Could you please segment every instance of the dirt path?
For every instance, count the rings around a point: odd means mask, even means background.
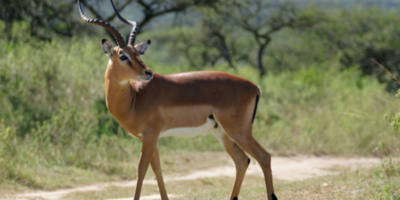
[[[348,169],[352,170],[369,167],[379,163],[379,159],[375,158],[348,158],[326,157],[298,156],[293,157],[274,157],[272,161],[272,168],[274,179],[277,179],[289,181],[298,181],[322,176],[339,174],[339,172],[332,169]],[[16,199],[20,200],[25,199],[43,199],[48,200],[59,199],[70,193],[78,192],[103,190],[108,187],[112,186],[123,187],[135,187],[135,181],[130,181],[126,182],[114,182],[104,183],[81,187],[77,188],[65,189],[53,191],[45,191],[21,194],[16,196],[9,196],[4,199]],[[194,172],[185,176],[176,177],[170,176],[165,176],[164,181],[168,182],[188,180],[193,180],[201,178],[206,178],[224,176],[232,177],[235,176],[235,170],[234,166],[223,166]],[[260,176],[262,173],[261,169],[256,162],[252,162],[247,171],[246,175],[256,175]],[[159,199],[159,194],[155,195],[144,196],[140,199],[148,200]],[[144,184],[157,185],[156,180],[145,180]],[[173,193],[168,196],[174,197]],[[127,199],[132,199],[132,197],[128,197]],[[119,200],[126,200],[125,199],[117,199]]]

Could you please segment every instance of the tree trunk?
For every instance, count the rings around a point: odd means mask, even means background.
[[[221,53],[224,59],[228,62],[229,66],[230,67],[234,68],[234,67],[229,50],[226,43],[226,39],[224,35],[218,31],[213,31],[213,34],[217,37],[220,42],[220,46],[217,46],[217,47]]]
[[[12,39],[12,29],[13,23],[12,19],[8,19],[8,17],[5,21],[4,33],[6,34],[8,42],[9,41],[13,40]]]
[[[267,47],[270,41],[270,40],[271,39],[267,38],[264,43],[260,44],[260,46],[258,51],[257,62],[257,69],[258,67],[260,77],[264,77],[262,76],[266,75],[266,71],[263,64],[263,57],[265,48]]]

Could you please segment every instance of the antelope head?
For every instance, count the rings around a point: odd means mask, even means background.
[[[90,19],[85,16],[83,12],[81,7],[80,0],[78,0],[78,6],[80,14],[82,18],[85,22],[101,26],[111,33],[116,40],[117,46],[114,47],[111,42],[110,42],[105,39],[102,40],[103,49],[104,53],[108,56],[109,60],[108,66],[108,70],[112,70],[118,80],[121,84],[125,84],[131,80],[139,80],[143,82],[149,82],[153,77],[153,73],[151,69],[147,67],[139,56],[145,53],[151,42],[150,40],[134,45],[138,28],[137,22],[124,19],[119,13],[116,8],[114,4],[113,0],[110,1],[116,14],[121,21],[133,27],[131,32],[127,44],[121,35],[112,25],[105,21],[97,19]]]

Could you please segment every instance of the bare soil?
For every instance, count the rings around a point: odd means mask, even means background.
[[[351,158],[329,157],[299,156],[292,157],[273,157],[272,164],[272,170],[274,178],[275,179],[290,181],[297,181],[329,175],[335,175],[344,169],[349,170],[353,170],[370,167],[379,163],[381,161],[377,158]],[[76,192],[106,190],[104,189],[111,186],[122,187],[135,187],[135,181],[126,181],[124,182],[114,182],[102,183],[76,188],[66,189],[62,189],[54,191],[39,191],[31,193],[27,193],[10,196],[0,197],[0,199],[15,199],[19,200],[28,199],[39,199],[50,200],[59,199],[68,194]],[[233,165],[231,166],[221,166],[205,170],[195,171],[189,174],[182,176],[171,176],[165,175],[164,180],[166,182],[172,182],[224,176],[231,177],[235,176],[235,169]],[[252,175],[260,176],[262,173],[261,169],[255,161],[251,162],[246,174],[247,176]],[[158,194],[153,194],[155,195],[143,196],[140,199],[148,200],[160,198]],[[145,179],[144,185],[145,184],[157,185],[156,180]],[[126,197],[128,198],[112,199],[115,200],[123,200],[132,199],[132,197]],[[169,197],[173,199],[174,194],[169,194]]]

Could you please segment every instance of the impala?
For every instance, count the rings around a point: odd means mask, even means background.
[[[260,94],[258,87],[253,83],[245,79],[222,72],[212,71],[205,71],[189,72],[165,75],[155,73],[141,61],[140,55],[144,54],[150,44],[150,40],[134,45],[138,27],[137,22],[124,19],[118,12],[112,0],[111,4],[116,14],[121,21],[133,27],[127,43],[116,29],[107,22],[96,19],[90,19],[85,16],[78,0],[78,6],[81,17],[86,22],[102,26],[112,34],[116,41],[118,46],[114,47],[106,38],[102,40],[103,49],[109,60],[105,75],[105,84],[106,102],[108,110],[119,122],[127,132],[141,140],[142,146],[134,199],[139,200],[144,177],[150,163],[156,177],[162,200],[169,199],[164,185],[157,146],[158,138],[169,136],[179,136],[186,137],[200,135],[212,131],[234,161],[236,169],[236,177],[230,199],[237,200],[245,173],[250,162],[249,158],[246,153],[255,158],[259,163],[263,172],[269,200],[277,199],[274,192],[271,169],[271,155],[252,137],[252,123],[254,119]]]

